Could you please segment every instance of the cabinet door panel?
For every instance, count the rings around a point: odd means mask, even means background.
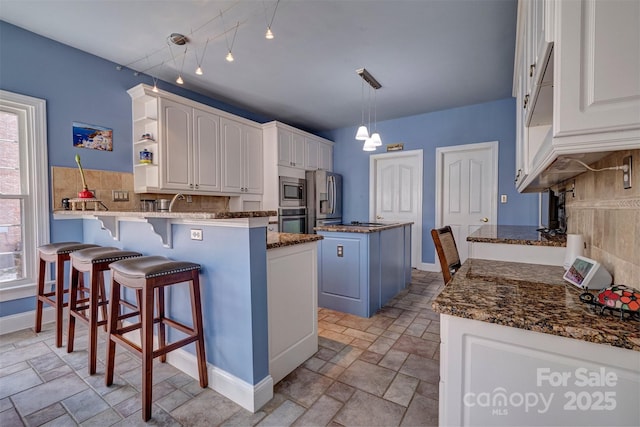
[[[304,162],[305,158],[305,140],[304,136],[294,133],[292,136],[292,144],[293,148],[292,157],[293,166],[299,168],[305,168]]]
[[[226,119],[220,118],[221,134],[221,155],[222,191],[236,192],[240,192],[243,187],[242,152],[242,124]]]
[[[198,110],[194,110],[194,145],[193,149],[194,161],[194,185],[196,190],[207,191],[221,191],[220,172],[220,142],[219,117],[210,113]]]
[[[288,131],[282,129],[278,129],[278,164],[284,166],[292,166],[293,160],[291,156],[292,148],[292,133]]]
[[[163,164],[162,165],[162,171],[161,188],[168,189],[185,190],[190,188],[192,172],[191,166],[192,114],[192,108],[182,104],[161,98],[160,103],[162,118],[162,136],[161,140]]]
[[[556,66],[559,79],[559,107],[554,112],[555,136],[594,132],[631,129],[640,127],[640,30],[640,2],[619,0],[599,1],[582,1],[559,2],[560,18],[558,41],[560,66]]]
[[[318,141],[312,139],[306,138],[306,146],[305,169],[310,170],[317,170],[319,167],[319,145],[320,145]]]
[[[245,168],[245,187],[248,193],[258,194],[262,194],[263,190],[263,156],[262,131],[245,125],[244,130],[245,134],[244,139],[245,144],[244,147],[245,151],[243,164]]]
[[[323,143],[319,143],[319,157],[318,168],[322,170],[331,171],[333,170],[332,166],[333,164],[332,157],[333,151],[333,147],[329,144]]]

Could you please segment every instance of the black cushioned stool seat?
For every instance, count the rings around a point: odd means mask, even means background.
[[[115,262],[110,265],[112,276],[110,295],[105,383],[109,387],[113,382],[116,343],[124,346],[142,358],[142,417],[146,422],[151,417],[152,391],[153,359],[159,356],[162,362],[166,362],[166,354],[195,341],[200,387],[206,387],[208,383],[204,341],[199,278],[200,264],[183,261],[175,261],[159,256],[145,256]],[[175,285],[189,281],[193,327],[189,327],[165,316],[165,307],[164,290],[166,286]],[[121,286],[136,290],[139,307],[135,314],[139,316],[139,323],[124,326],[120,321],[131,317],[131,313],[120,314],[120,305],[127,305],[121,299]],[[176,329],[186,335],[186,337],[167,344],[165,326]],[[140,346],[124,336],[127,332],[142,329],[142,342]],[[155,350],[153,346],[154,334],[154,326],[158,323],[158,345]],[[154,304],[157,311],[154,316]]]
[[[76,318],[88,323],[88,355],[89,359],[88,368],[89,374],[94,374],[96,370],[97,353],[97,330],[98,326],[104,325],[106,330],[107,318],[106,306],[108,302],[106,295],[104,283],[104,272],[109,270],[109,266],[112,262],[134,257],[139,257],[143,255],[138,252],[122,250],[114,247],[94,247],[76,251],[70,254],[71,266],[71,278],[69,304],[69,311],[67,352],[72,352],[74,347],[75,327]],[[89,286],[85,287],[79,284],[80,273],[89,273]],[[98,320],[98,307],[102,308],[102,320]]]
[[[35,332],[40,332],[42,326],[43,304],[45,303],[55,308],[56,336],[56,347],[62,347],[62,323],[63,311],[67,304],[64,300],[64,294],[69,291],[64,286],[64,278],[65,262],[70,260],[70,254],[75,251],[92,247],[98,247],[98,245],[90,244],[86,244],[79,242],[71,241],[69,242],[61,242],[44,245],[38,248],[39,258],[39,266],[37,292],[36,317],[35,322]],[[45,291],[45,279],[47,263],[56,263],[56,270],[55,289],[49,292]]]

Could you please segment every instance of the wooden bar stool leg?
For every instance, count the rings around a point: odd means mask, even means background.
[[[206,362],[202,315],[201,310],[201,299],[199,281],[199,275],[197,271],[193,275],[192,279],[190,283],[193,324],[194,331],[198,335],[198,339],[196,342],[196,351],[199,375],[200,387],[207,387],[208,383],[208,378]]]
[[[99,297],[101,309],[102,316],[102,320],[105,322],[103,326],[105,333],[107,330],[107,304],[104,302],[107,301],[107,296],[105,288],[104,277],[104,271],[98,275],[99,289]]]
[[[90,375],[95,374],[96,370],[97,334],[98,312],[98,298],[99,288],[98,283],[99,277],[103,273],[95,270],[98,269],[94,263],[90,272],[89,311],[88,317],[89,321],[89,328],[88,335],[89,341],[88,345],[89,359],[89,365],[88,369]]]
[[[67,352],[69,353],[73,352],[75,332],[75,325],[76,321],[75,316],[72,315],[72,311],[76,308],[77,304],[79,288],[78,281],[79,283],[79,276],[80,272],[76,269],[71,266],[71,274],[69,294],[68,314],[67,347]]]
[[[105,363],[105,385],[109,386],[113,384],[115,353],[115,347],[116,343],[111,339],[111,335],[116,332],[119,326],[120,294],[120,284],[112,279],[111,284],[110,291],[109,310],[107,334],[107,353]]]
[[[46,269],[46,262],[40,257],[39,264],[38,282],[37,289],[36,313],[35,328],[35,332],[37,333],[41,331],[42,323],[43,306],[43,302],[40,296],[44,294],[45,279]]]
[[[160,320],[158,327],[159,348],[163,348],[166,346],[165,323],[164,325],[165,312],[164,287],[161,286],[156,289],[156,296],[158,317]],[[166,354],[160,355],[160,360],[162,363],[166,363]]]
[[[153,357],[153,335],[154,291],[153,287],[148,286],[143,289],[143,301],[141,306],[143,339],[142,346],[142,371],[143,375],[142,384],[143,418],[146,421],[151,418],[152,400]]]
[[[62,347],[62,338],[64,298],[64,262],[68,259],[68,255],[57,255],[56,270],[55,307],[56,315],[56,347]]]

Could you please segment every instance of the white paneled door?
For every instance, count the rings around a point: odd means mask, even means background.
[[[412,231],[412,267],[417,268],[421,265],[422,205],[422,175],[423,155],[422,150],[411,150],[398,153],[389,153],[370,156],[370,211],[371,221],[382,221],[413,222]]]
[[[469,245],[466,240],[468,236],[481,226],[487,224],[495,225],[497,220],[497,194],[498,188],[497,181],[498,141],[449,147],[436,148],[437,167],[436,227],[451,225],[462,263],[467,259],[469,252]]]

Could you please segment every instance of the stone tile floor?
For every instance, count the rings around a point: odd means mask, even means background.
[[[153,413],[148,424],[166,426],[424,426],[438,425],[439,345],[439,316],[430,309],[430,302],[443,286],[441,274],[413,270],[411,285],[371,318],[363,318],[326,309],[319,309],[319,351],[275,386],[273,399],[256,413],[251,413],[213,390],[200,388],[198,382],[170,365],[158,363],[154,366]],[[140,412],[141,364],[137,358],[118,347],[116,354],[116,377],[112,387],[104,387],[104,336],[100,339],[98,373],[92,376],[87,375],[86,327],[76,332],[75,352],[68,354],[65,347],[55,348],[53,326],[49,323],[39,335],[30,329],[0,336],[0,426],[82,426],[143,425]]]

